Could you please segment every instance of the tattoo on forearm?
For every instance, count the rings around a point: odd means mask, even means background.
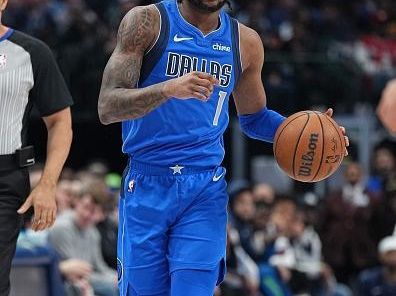
[[[159,23],[159,18],[158,14],[153,7],[144,7],[137,10],[129,12],[122,22],[118,31],[117,46],[105,69],[103,77],[101,92],[99,99],[99,113],[104,121],[115,122],[142,117],[163,103],[166,99],[163,93],[163,85],[160,84],[140,89],[135,89],[140,77],[140,71],[145,51],[149,48],[158,33]]]

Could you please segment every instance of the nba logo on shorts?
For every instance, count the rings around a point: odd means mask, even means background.
[[[128,192],[132,193],[134,189],[135,185],[135,180],[131,180],[128,184]]]
[[[5,68],[7,60],[6,59],[6,55],[4,54],[0,54],[0,69],[1,69]]]

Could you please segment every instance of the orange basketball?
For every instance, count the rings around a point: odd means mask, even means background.
[[[296,180],[304,182],[315,182],[320,181],[328,177],[335,172],[340,165],[343,159],[345,150],[345,140],[338,124],[331,118],[323,113],[311,111],[303,111],[292,115],[286,119],[278,129],[275,136],[273,149],[275,157],[280,167],[291,177]]]

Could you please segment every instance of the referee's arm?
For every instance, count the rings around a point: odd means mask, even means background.
[[[30,51],[34,75],[34,86],[29,95],[33,103],[41,115],[46,125],[48,134],[46,161],[42,176],[38,184],[32,191],[26,201],[18,211],[19,215],[25,213],[32,205],[34,209],[34,216],[32,229],[37,231],[45,229],[53,225],[55,221],[57,211],[55,197],[56,185],[69,152],[72,140],[72,124],[70,108],[72,104],[72,99],[50,49],[43,42],[36,42],[31,46]]]
[[[56,185],[59,178],[60,174],[69,152],[72,140],[71,117],[70,108],[66,108],[51,115],[43,118],[47,128],[48,133],[47,148],[47,153],[45,165],[42,176],[39,183],[31,193],[25,202],[18,211],[19,214],[24,214],[32,205],[34,208],[34,216],[32,229],[37,231],[45,229],[52,226],[55,221],[57,211],[55,197]]]

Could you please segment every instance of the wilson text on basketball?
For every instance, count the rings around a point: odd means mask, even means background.
[[[301,159],[301,163],[299,167],[299,170],[298,175],[303,176],[310,176],[312,172],[312,166],[316,151],[319,134],[313,132],[310,136],[308,147],[307,146],[308,150],[305,154],[302,155]]]

